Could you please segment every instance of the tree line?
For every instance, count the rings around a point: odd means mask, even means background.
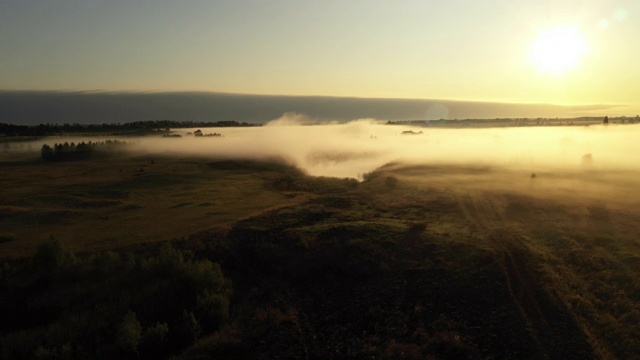
[[[53,147],[49,146],[48,144],[44,144],[41,149],[41,157],[44,161],[51,162],[58,161],[81,160],[89,159],[96,154],[106,155],[112,153],[122,150],[127,144],[126,142],[117,140],[108,140],[100,142],[82,142],[78,144],[65,142],[66,143],[55,143]]]
[[[63,124],[41,124],[32,126],[0,123],[0,134],[7,136],[46,136],[59,134],[78,133],[140,133],[151,132],[159,129],[182,128],[213,127],[242,127],[257,126],[256,124],[234,121],[221,121],[213,122],[191,121],[158,120],[154,121],[139,121],[122,123],[82,124],[75,123],[71,124],[67,123]]]

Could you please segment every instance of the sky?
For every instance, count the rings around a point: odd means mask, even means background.
[[[619,104],[609,115],[636,115],[640,110],[640,73],[637,66],[640,52],[640,0],[551,1],[541,0],[453,0],[447,1],[281,0],[177,1],[155,0],[0,0],[0,90],[166,92],[199,91],[243,94],[428,99],[569,105]]]

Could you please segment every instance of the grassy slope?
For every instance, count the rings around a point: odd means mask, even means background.
[[[318,196],[303,204],[264,213],[236,223],[225,241],[218,242],[204,235],[200,240],[215,249],[208,254],[221,262],[235,281],[237,319],[242,329],[255,329],[243,338],[267,358],[279,354],[346,357],[451,358],[605,358],[634,358],[640,350],[637,340],[640,287],[633,282],[639,276],[637,198],[615,196],[609,192],[576,194],[557,186],[560,180],[585,187],[598,182],[602,174],[590,173],[577,180],[575,174],[546,174],[533,180],[527,174],[491,169],[398,166],[386,168],[356,189]],[[387,176],[398,177],[398,185],[387,185]],[[545,178],[553,177],[552,186]]]
[[[640,274],[637,199],[598,185],[602,192],[578,193],[575,186],[587,188],[603,183],[605,175],[594,173],[583,179],[572,174],[543,174],[532,180],[526,174],[479,168],[388,166],[360,186],[341,180],[307,178],[282,166],[245,162],[218,162],[140,157],[121,161],[51,164],[3,162],[2,187],[13,191],[1,193],[2,235],[10,240],[0,244],[0,256],[27,255],[36,244],[52,235],[78,250],[113,248],[128,244],[191,236],[180,245],[221,264],[234,285],[231,320],[223,330],[204,338],[184,354],[184,358],[235,353],[250,358],[350,357],[445,358],[633,358],[640,350],[636,335],[640,330],[640,287],[635,282]],[[397,185],[389,185],[388,175],[400,179]],[[618,181],[622,188],[633,182]],[[205,231],[222,225],[219,231]]]
[[[346,194],[317,198],[301,206],[275,211],[237,223],[229,235],[226,267],[235,277],[237,294],[250,309],[260,309],[248,317],[280,322],[276,329],[263,330],[257,337],[266,337],[269,345],[257,351],[274,355],[291,348],[320,357],[327,354],[339,357],[382,356],[427,357],[467,356],[473,358],[589,358],[595,356],[586,337],[574,322],[561,301],[547,292],[540,283],[535,263],[528,251],[507,239],[477,229],[466,215],[457,195],[438,189],[422,191],[412,186],[401,185],[390,190],[382,181],[375,179]],[[248,319],[245,327],[261,329],[264,325]],[[286,331],[285,339],[278,338],[279,331]]]
[[[637,212],[640,197],[634,189],[637,174],[632,172],[622,173],[590,171],[542,174],[534,179],[516,171],[495,172],[491,169],[476,169],[473,177],[456,176],[457,170],[451,168],[446,176],[431,176],[434,183],[445,180],[451,184],[452,174],[457,180],[453,194],[458,200],[472,231],[480,234],[484,241],[505,254],[506,273],[524,286],[524,292],[515,297],[530,325],[540,334],[547,333],[548,320],[531,297],[531,289],[534,285],[561,306],[586,336],[598,356],[604,358],[634,358],[640,352],[640,343],[635,335],[640,331],[640,287],[635,283],[640,275],[640,244],[638,236],[640,232],[640,217]],[[409,175],[404,180],[417,186],[425,186],[424,178]],[[527,272],[533,274],[531,285],[526,278],[519,281],[518,276]],[[424,168],[421,175],[428,177],[432,169]],[[407,173],[398,168],[400,178]]]

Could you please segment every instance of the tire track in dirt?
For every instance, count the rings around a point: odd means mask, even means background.
[[[522,240],[521,229],[515,224],[505,219],[502,209],[495,199],[489,199],[498,195],[481,192],[472,192],[459,196],[459,205],[473,229],[486,239],[486,243],[496,251],[498,262],[505,279],[505,284],[512,300],[526,324],[528,331],[538,350],[535,358],[548,359],[560,358],[567,359],[577,359],[596,358],[584,332],[577,326],[561,301],[542,286],[535,271],[536,266],[530,252]]]

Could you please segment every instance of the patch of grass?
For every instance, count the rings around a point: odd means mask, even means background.
[[[39,241],[43,241],[52,235],[77,250],[96,250],[143,242],[167,240],[212,227],[222,226],[253,213],[295,200],[269,188],[270,179],[279,175],[273,171],[287,168],[283,164],[259,166],[257,162],[251,163],[241,162],[221,168],[211,167],[210,160],[202,158],[178,159],[156,157],[153,166],[149,166],[149,159],[142,157],[111,159],[98,162],[86,161],[50,164],[40,162],[6,165],[6,173],[12,176],[0,178],[0,187],[6,190],[0,210],[0,226],[21,240],[4,243],[0,248],[0,257],[27,257]],[[142,167],[146,169],[143,173],[136,171]],[[286,171],[296,173],[295,169]]]
[[[185,202],[177,204],[171,206],[171,208],[178,208],[188,206],[194,204],[191,202]]]
[[[117,200],[84,200],[86,201],[82,201],[78,204],[75,206],[82,208],[97,208],[110,207],[120,205],[122,204],[122,202]]]
[[[61,210],[51,210],[42,212],[38,212],[32,213],[30,217],[30,221],[34,224],[41,225],[54,225],[67,224],[72,223],[73,219],[77,213],[77,212],[70,210],[63,209]]]
[[[23,207],[19,206],[0,206],[0,216],[6,218],[23,215],[24,214],[28,211],[28,208]]]
[[[134,210],[141,209],[142,207],[141,205],[137,204],[127,204],[122,207],[123,210]]]
[[[0,243],[11,242],[9,241],[13,241],[16,239],[12,236],[6,235],[0,235]]]

